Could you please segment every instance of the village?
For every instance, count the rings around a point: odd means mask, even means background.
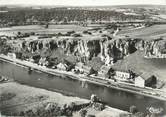
[[[94,78],[98,78],[110,81],[119,82],[124,82],[124,84],[133,85],[137,87],[142,87],[140,88],[149,87],[156,88],[157,81],[157,77],[151,74],[145,73],[139,75],[135,73],[130,70],[126,71],[118,69],[111,68],[110,66],[103,65],[99,71],[97,72],[92,68],[87,66],[82,63],[78,62],[75,66],[71,66],[73,67],[71,70],[70,65],[68,65],[65,61],[62,63],[60,63],[55,66],[54,66],[50,69],[56,69],[60,71],[65,71],[71,72],[78,75],[81,74],[84,76],[92,76]],[[46,67],[48,65],[48,61],[44,60],[46,59],[41,58],[39,61],[38,65],[41,66]],[[12,53],[8,53],[8,55],[7,55],[9,58],[16,59],[16,55]],[[33,62],[34,60],[32,58],[28,61]]]
[[[56,70],[71,72],[75,74],[80,74],[86,76],[91,76],[95,78],[103,79],[108,81],[121,82],[128,85],[132,85],[136,87],[146,88],[144,87],[158,88],[162,87],[165,83],[158,82],[158,78],[152,73],[145,73],[147,72],[142,73],[134,71],[134,70],[127,67],[124,69],[114,67],[112,59],[102,58],[106,62],[97,69],[93,69],[95,68],[92,66],[88,66],[85,62],[87,58],[85,57],[87,56],[80,58],[76,58],[78,62],[74,62],[70,59],[67,59],[63,57],[62,58],[58,58],[58,56],[51,52],[52,51],[47,48],[54,48],[57,46],[54,42],[49,40],[57,40],[57,39],[61,40],[66,39],[68,40],[76,38],[81,39],[92,38],[92,40],[96,39],[95,37],[97,36],[103,38],[107,40],[112,40],[114,33],[117,33],[117,30],[112,30],[114,29],[106,30],[102,29],[100,30],[94,30],[84,31],[82,34],[74,32],[66,32],[68,33],[60,35],[59,37],[50,35],[42,36],[31,33],[27,34],[30,36],[25,36],[27,35],[26,33],[22,33],[14,34],[11,36],[1,36],[1,39],[6,39],[9,41],[7,42],[11,47],[12,49],[7,52],[6,54],[9,58],[14,59],[19,59],[28,61],[39,65],[40,66],[46,67],[52,69],[58,69]],[[27,53],[25,50],[22,54],[23,48],[27,48]],[[78,34],[78,37],[73,36]],[[43,48],[42,51],[38,51],[42,48]],[[69,36],[62,36],[64,35],[71,35]],[[60,46],[64,49],[63,45]],[[89,54],[85,52],[85,54],[89,55]]]

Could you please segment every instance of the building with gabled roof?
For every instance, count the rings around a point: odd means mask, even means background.
[[[142,87],[154,87],[152,86],[156,85],[157,81],[157,79],[153,74],[149,73],[145,72],[147,73],[142,73],[142,74],[135,78],[135,86]]]

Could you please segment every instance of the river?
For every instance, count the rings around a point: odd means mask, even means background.
[[[92,94],[96,94],[99,98],[110,106],[113,107],[123,110],[128,111],[130,106],[134,105],[137,107],[139,111],[143,112],[147,111],[147,108],[156,105],[162,107],[164,110],[162,114],[162,115],[166,115],[166,101],[163,101],[149,97],[144,96],[127,92],[114,89],[104,86],[83,81],[76,80],[72,79],[67,76],[63,75],[59,76],[55,76],[45,73],[41,72],[33,71],[30,73],[28,72],[28,68],[24,67],[22,67],[0,60],[0,74],[1,74],[8,77],[14,78],[17,82],[28,85],[32,86],[46,89],[54,91],[62,92],[66,94],[80,97],[89,99],[91,95]]]

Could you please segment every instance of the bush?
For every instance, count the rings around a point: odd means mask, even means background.
[[[133,114],[134,114],[138,111],[137,110],[136,106],[132,105],[134,106],[130,106],[129,112]]]
[[[19,116],[24,116],[25,115],[24,111],[21,111],[19,114]]]
[[[73,37],[82,37],[82,35],[80,34],[73,34]]]
[[[77,110],[76,109],[75,106],[76,108],[76,104],[73,102],[71,102],[68,106],[68,108],[72,110],[73,111]]]
[[[93,103],[93,105],[92,105],[95,110],[102,111],[105,107],[105,105],[101,103]]]
[[[137,112],[137,114],[136,112],[134,116],[137,117],[145,117],[144,113],[140,112]]]
[[[132,117],[128,114],[123,113],[118,116],[120,117]]]
[[[81,117],[85,117],[87,113],[87,110],[83,109],[82,110],[81,109],[79,113]]]
[[[87,115],[87,117],[95,117],[95,115]]]
[[[2,93],[0,96],[0,102],[9,100],[16,96],[16,94],[12,93]]]

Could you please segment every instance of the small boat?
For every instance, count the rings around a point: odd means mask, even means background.
[[[33,70],[30,66],[28,69],[28,73],[31,73]]]

